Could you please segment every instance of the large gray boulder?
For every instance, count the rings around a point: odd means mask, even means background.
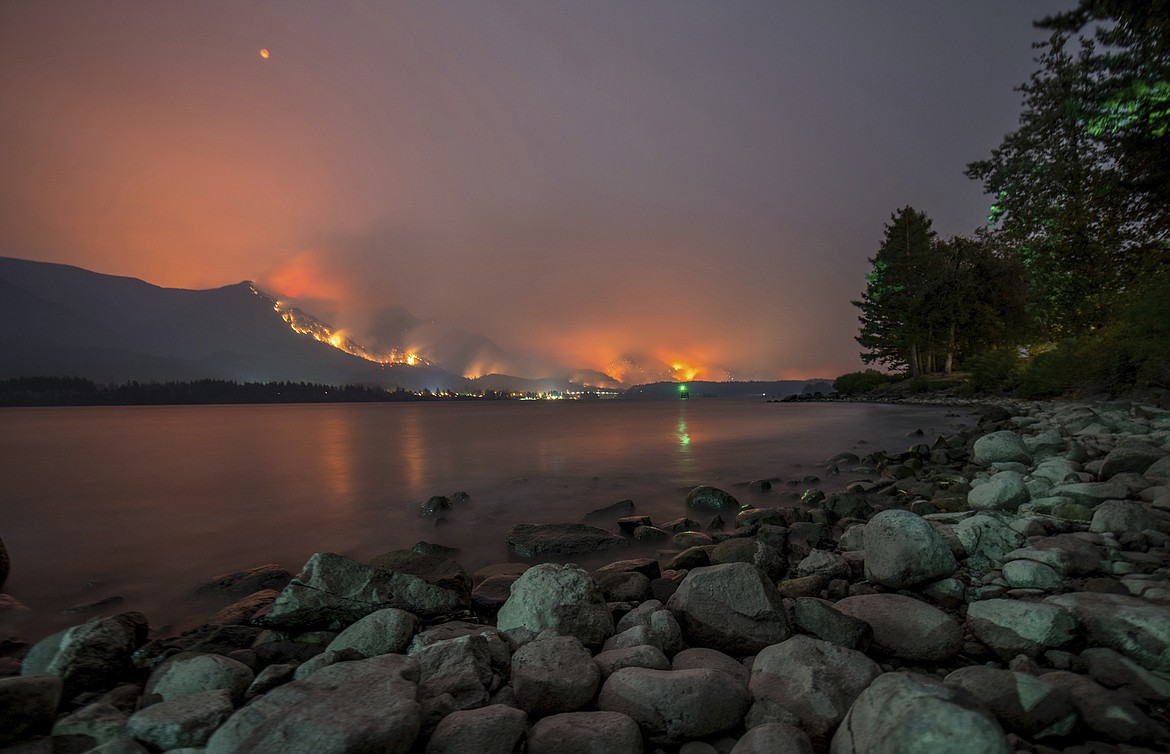
[[[1078,623],[1071,611],[1057,605],[1006,599],[991,599],[970,603],[966,618],[967,624],[976,638],[985,644],[1004,661],[1010,661],[1020,654],[1037,659],[1047,650],[1065,647],[1076,638]]]
[[[629,540],[604,529],[580,523],[562,523],[540,524],[521,523],[511,527],[506,536],[507,546],[511,552],[521,557],[532,558],[554,555],[561,556],[587,554],[630,546]]]
[[[774,586],[752,565],[745,563],[730,563],[691,570],[667,603],[667,607],[675,616],[688,644],[709,647],[732,654],[750,654],[788,638],[791,634],[783,604]]]
[[[501,704],[496,704],[476,709],[456,711],[445,716],[436,727],[426,746],[425,754],[463,754],[474,751],[478,754],[517,754],[522,751],[528,725],[527,716],[522,710]]]
[[[701,737],[739,726],[750,704],[748,692],[739,681],[720,671],[706,668],[664,671],[641,668],[626,668],[616,672],[607,679],[598,698],[598,708],[603,711],[621,712],[633,718],[650,741],[658,743],[673,743]]]
[[[1011,528],[1005,514],[985,512],[965,518],[953,527],[953,532],[968,555],[966,565],[973,573],[982,574],[990,570],[1009,552],[1018,548],[1024,544],[1025,539],[1023,535]]]
[[[468,603],[471,597],[472,585],[472,578],[459,563],[451,559],[440,555],[417,552],[411,549],[400,549],[387,552],[372,558],[368,561],[369,565],[379,569],[393,572],[414,575],[429,583],[458,594],[462,602]]]
[[[865,525],[864,542],[864,566],[866,578],[894,589],[903,589],[931,580],[950,576],[957,570],[958,565],[947,543],[929,522],[908,510],[893,509],[879,512]]]
[[[468,603],[458,593],[429,583],[418,576],[379,569],[334,553],[315,553],[280,594],[266,616],[267,625],[286,630],[305,630],[322,627],[345,627],[374,612],[393,607],[424,617],[447,614],[466,607]]]
[[[490,694],[503,682],[498,673],[493,672],[491,648],[486,637],[479,634],[470,634],[440,641],[413,652],[409,655],[418,661],[420,666],[419,701],[424,704],[443,695],[448,695],[452,705],[457,709],[469,709],[484,706],[488,701]]]
[[[96,618],[48,637],[35,644],[22,662],[21,675],[53,674],[60,677],[64,684],[63,696],[68,699],[83,691],[100,690],[114,685],[120,677],[132,670],[131,658],[135,649],[145,642],[148,624],[143,614],[131,612],[109,617]]]
[[[0,678],[0,747],[35,734],[48,732],[53,723],[61,699],[63,684],[60,677],[50,674],[38,674],[18,677]]]
[[[215,730],[232,714],[233,705],[230,693],[223,688],[185,695],[181,697],[151,705],[132,714],[127,721],[127,731],[136,739],[163,750],[169,750],[184,747],[199,747],[204,745]]]
[[[579,710],[592,700],[598,688],[601,674],[590,653],[574,636],[558,636],[534,641],[519,648],[512,656],[511,682],[517,705],[534,717]]]
[[[952,617],[930,604],[899,594],[857,595],[840,600],[833,605],[838,611],[866,622],[873,630],[872,648],[884,654],[915,662],[944,662],[960,652],[963,640],[962,629]]]
[[[1170,455],[1163,449],[1150,443],[1134,438],[1129,438],[1121,442],[1105,456],[1098,476],[1100,480],[1107,481],[1116,475],[1122,473],[1131,473],[1144,474],[1148,468],[1158,461]]]
[[[206,754],[260,754],[277,750],[285,754],[345,754],[364,751],[406,754],[411,751],[420,727],[420,706],[416,699],[420,667],[415,659],[400,655],[384,655],[360,661],[340,662],[321,669],[306,678],[282,685],[235,712],[211,737],[206,746]]]
[[[858,696],[882,673],[880,667],[863,653],[798,634],[783,642],[764,648],[756,657],[752,667],[749,689],[755,701],[766,700],[782,707],[799,718],[801,728],[813,736],[829,735],[834,731]]]
[[[1094,510],[1089,529],[1090,531],[1099,533],[1106,532],[1120,535],[1129,532],[1140,532],[1144,530],[1156,528],[1158,522],[1146,503],[1136,501],[1118,500],[1110,500],[1102,503]]]
[[[722,510],[738,510],[741,506],[735,497],[721,489],[710,486],[702,485],[690,490],[685,501],[689,507]]]
[[[84,735],[94,739],[98,745],[119,738],[128,737],[127,724],[128,716],[133,710],[124,711],[107,702],[99,701],[87,705],[68,715],[60,717],[53,723],[52,736],[65,736]],[[0,709],[4,709],[4,704],[0,700]],[[4,729],[3,721],[0,721],[0,729]]]
[[[1147,669],[1165,672],[1170,670],[1170,606],[1151,603],[1139,598],[1124,595],[1079,592],[1047,597],[1044,603],[1067,609],[1072,612],[1084,627],[1091,645],[1110,648],[1131,659]]]
[[[1034,676],[1010,670],[979,666],[970,666],[956,670],[945,677],[944,683],[967,690],[990,710],[1004,727],[1030,740],[1066,736],[1072,734],[1078,720],[1078,713],[1072,697],[1068,692]]]
[[[856,700],[833,737],[831,747],[833,754],[882,754],[896,752],[900,754],[1009,754],[1012,750],[999,723],[977,700],[966,691],[945,685],[931,678],[913,673],[887,673],[877,678]]]
[[[148,679],[144,689],[146,693],[158,694],[164,700],[173,700],[184,696],[216,690],[226,690],[233,703],[242,702],[245,693],[254,679],[254,673],[249,667],[238,661],[218,654],[204,654],[187,652],[174,655],[155,668]]]
[[[1031,460],[1031,453],[1019,434],[1010,430],[1004,430],[990,433],[977,439],[973,446],[973,459],[976,464],[986,466],[996,463],[1015,462],[1028,464]]]
[[[636,722],[627,715],[619,712],[593,711],[584,711],[556,714],[536,722],[529,733],[527,754],[639,754],[643,751],[641,732]]]
[[[1014,511],[1030,499],[1030,494],[1021,474],[1015,471],[1002,471],[990,477],[984,484],[972,487],[968,494],[967,501],[970,509],[979,511],[992,510]]]
[[[354,649],[366,657],[371,657],[382,654],[404,653],[418,628],[418,620],[413,614],[397,608],[386,608],[369,614],[352,624],[335,637],[326,648],[327,651],[339,651],[345,649]]]
[[[512,584],[510,597],[497,614],[497,629],[521,639],[530,638],[548,629],[562,635],[574,636],[586,646],[595,647],[601,645],[614,631],[613,617],[596,582],[583,568],[570,564],[562,565],[549,563],[537,565],[527,570]]]

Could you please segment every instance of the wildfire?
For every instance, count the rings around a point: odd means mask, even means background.
[[[416,353],[399,349],[392,349],[387,352],[374,352],[349,338],[342,329],[336,329],[301,310],[262,292],[253,286],[252,292],[271,304],[273,308],[291,328],[295,332],[309,337],[357,357],[383,365],[404,364],[414,366],[431,364]]]

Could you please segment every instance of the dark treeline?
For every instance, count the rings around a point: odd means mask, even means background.
[[[976,390],[1014,390],[1033,398],[1073,391],[1170,387],[1170,4],[1082,0],[1074,10],[1036,23],[1051,34],[1038,48],[1036,73],[1017,89],[1023,94],[1019,124],[987,158],[968,164],[966,175],[980,182],[992,200],[986,223],[969,237],[938,239],[925,212],[909,206],[897,210],[887,224],[861,299],[853,303],[860,309],[862,360],[915,379],[963,370]],[[875,372],[850,375],[852,384],[871,384],[882,375]]]
[[[479,396],[463,396],[425,391],[418,393],[358,385],[337,386],[300,382],[239,383],[231,381],[206,379],[187,382],[148,383],[128,382],[120,385],[102,386],[88,379],[72,377],[24,377],[0,381],[0,406],[182,405],[388,402],[454,400],[491,400],[508,399],[508,395],[487,391]]]

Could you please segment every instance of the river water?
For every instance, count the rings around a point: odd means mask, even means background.
[[[697,483],[721,486],[752,506],[793,506],[804,488],[839,489],[858,474],[825,475],[824,460],[841,451],[899,450],[970,422],[947,409],[866,404],[768,403],[761,398],[676,401],[502,402],[0,409],[0,535],[7,544],[13,568],[5,590],[33,609],[36,632],[80,622],[60,611],[115,596],[123,599],[118,608],[145,611],[153,626],[188,627],[215,609],[189,601],[192,587],[220,573],[276,562],[294,573],[314,551],[331,551],[362,559],[423,540],[461,548],[459,559],[469,570],[509,559],[503,533],[516,522],[578,521],[588,511],[628,498],[656,523],[686,515],[685,492]],[[430,495],[470,494],[440,525],[419,515],[419,505]],[[773,479],[772,491],[758,495],[745,488],[752,479]],[[646,545],[605,559],[653,553]],[[802,482],[809,474],[822,477],[821,483]]]

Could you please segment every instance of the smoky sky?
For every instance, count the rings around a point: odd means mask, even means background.
[[[970,233],[984,222],[988,200],[962,172],[966,163],[985,157],[1018,122],[1020,85],[1034,69],[1032,43],[1044,38],[1031,21],[1072,6],[1071,2],[832,1],[544,0],[393,2],[54,2],[6,0],[0,14],[0,254],[70,264],[172,287],[203,288],[250,280],[360,337],[374,338],[386,311],[404,308],[420,319],[488,337],[530,370],[603,369],[624,354],[697,367],[699,377],[774,378],[831,376],[859,368],[855,300],[891,212],[907,203],[929,214],[941,236]]]

